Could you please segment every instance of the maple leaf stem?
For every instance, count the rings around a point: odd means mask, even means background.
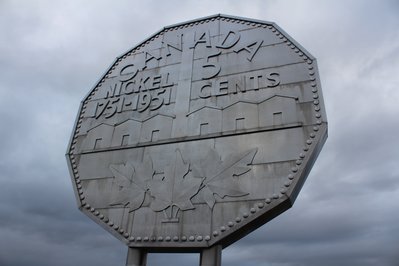
[[[249,151],[249,152],[245,154],[245,155],[233,162],[227,167],[226,167],[220,172],[208,180],[206,182],[201,189],[204,187],[214,179],[221,175],[222,174],[226,171],[231,167],[233,166],[247,156],[249,156],[247,155],[251,153],[254,151]]]

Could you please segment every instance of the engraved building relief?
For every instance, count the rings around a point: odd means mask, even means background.
[[[141,122],[133,119],[129,119],[115,126],[114,134],[113,134],[111,146],[115,147],[117,146],[134,145],[138,143],[140,138],[141,124]]]
[[[261,127],[281,126],[301,122],[298,116],[296,98],[288,96],[275,95],[257,103],[255,102],[239,101],[227,106],[223,108],[208,106],[204,106],[187,114],[186,116],[187,130],[187,136],[197,136],[242,130],[255,129]],[[103,123],[88,130],[87,136],[83,144],[83,150],[89,150],[130,145],[134,145],[151,141],[166,140],[173,140],[172,135],[172,130],[173,122],[175,117],[171,115],[161,114],[156,114],[142,121],[134,119],[129,119],[114,126]]]
[[[116,147],[130,145],[135,145],[141,142],[146,142],[150,141],[163,140],[171,138],[171,131],[174,117],[172,116],[162,114],[158,114],[141,121],[134,119],[129,119],[121,123],[115,125],[111,125],[103,123],[88,130],[87,135],[82,145],[81,151],[93,150],[103,148]]]
[[[144,142],[162,140],[170,138],[171,136],[173,120],[173,117],[171,116],[160,114],[158,114],[154,116],[147,119],[143,121],[141,133],[140,142]]]
[[[277,126],[295,123],[299,122],[297,115],[296,98],[292,97],[285,96],[275,95],[259,103],[259,126],[262,127]]]
[[[231,131],[249,129],[258,127],[258,109],[256,103],[245,102],[239,101],[223,109],[223,131]]]
[[[222,124],[222,114],[221,109],[214,107],[205,106],[188,114],[187,113],[188,119],[188,136],[194,136],[203,135],[221,132]]]
[[[87,136],[84,140],[82,146],[82,150],[90,150],[102,148],[110,147],[112,139],[114,128],[112,125],[102,123],[89,130],[88,129]]]

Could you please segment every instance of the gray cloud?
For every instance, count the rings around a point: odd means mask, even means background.
[[[331,1],[165,1],[119,1],[115,3],[104,1],[0,1],[0,114],[2,125],[0,129],[0,265],[14,266],[25,265],[97,265],[125,265],[126,247],[77,210],[64,155],[80,100],[96,82],[116,57],[164,26],[203,16],[220,13],[249,17],[276,22],[318,59],[329,123],[329,138],[293,208],[223,251],[223,265],[276,266],[329,265],[397,265],[398,231],[399,171],[398,108],[399,64],[398,1],[348,1],[344,3]],[[149,265],[197,265],[199,259],[198,254],[150,254]]]

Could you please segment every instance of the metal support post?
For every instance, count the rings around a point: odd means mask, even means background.
[[[147,258],[147,252],[146,252],[142,249],[134,248],[130,248],[129,246],[128,251],[126,266],[146,266]]]
[[[200,256],[200,266],[221,266],[221,260],[222,250],[222,246],[220,245],[215,245],[217,246],[213,246],[210,248],[202,250]]]

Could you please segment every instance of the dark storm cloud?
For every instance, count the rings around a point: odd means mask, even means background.
[[[115,58],[164,26],[199,17],[219,13],[250,17],[276,22],[318,59],[329,123],[329,138],[293,208],[223,251],[223,265],[274,266],[329,265],[397,265],[399,240],[399,216],[397,209],[399,198],[399,141],[397,137],[399,130],[398,116],[399,56],[399,6],[397,1],[228,1],[120,1],[116,2],[96,1],[0,1],[0,114],[2,125],[0,131],[0,265],[14,266],[27,265],[97,265],[124,265],[127,248],[77,210],[64,155],[80,100],[101,76]],[[198,265],[198,255],[170,255],[150,254],[149,265]]]

